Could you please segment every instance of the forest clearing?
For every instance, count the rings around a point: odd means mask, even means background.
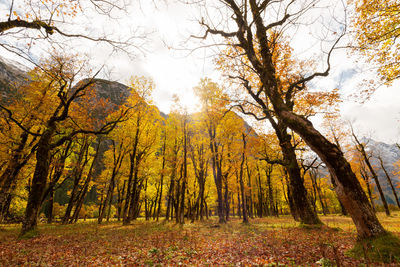
[[[400,38],[400,0],[1,0],[0,5],[0,265],[9,266],[189,265],[340,266],[400,265]]]
[[[142,218],[125,227],[115,221],[100,225],[93,221],[80,222],[72,225],[39,224],[40,236],[29,239],[18,239],[19,229],[16,225],[1,225],[0,240],[0,266],[88,266],[111,265],[116,266],[125,265],[158,266],[162,265],[205,266],[225,265],[230,266],[246,266],[251,265],[276,266],[382,266],[364,258],[356,259],[346,254],[354,245],[356,233],[354,225],[347,216],[320,216],[325,226],[312,228],[302,227],[289,216],[272,217],[251,219],[249,224],[243,224],[239,218],[234,218],[226,224],[218,225],[215,217],[202,222],[188,223],[183,225],[162,221],[146,221]],[[400,237],[400,212],[396,212],[389,218],[380,213],[379,217],[385,228]],[[395,262],[390,266],[398,266]]]

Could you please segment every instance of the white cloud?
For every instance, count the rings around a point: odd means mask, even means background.
[[[400,142],[400,95],[398,87],[400,82],[396,82],[394,85],[388,88],[381,88],[376,91],[369,101],[363,104],[351,103],[347,103],[343,105],[342,112],[344,118],[354,122],[355,127],[361,132],[360,133],[366,136],[371,135],[373,139],[389,143]]]

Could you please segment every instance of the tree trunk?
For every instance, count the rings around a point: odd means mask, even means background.
[[[111,189],[111,194],[108,205],[108,210],[106,220],[108,223],[111,215],[111,210],[113,199],[113,197],[114,187],[112,191]]]
[[[263,205],[264,203],[262,185],[261,178],[261,174],[259,170],[258,166],[257,164],[258,181],[258,217],[261,218],[264,216],[264,212]]]
[[[183,137],[184,141],[183,148],[183,172],[182,181],[181,198],[179,222],[180,224],[184,224],[185,206],[185,196],[187,180],[187,143],[188,139],[187,132],[187,124],[186,117],[184,118],[183,131]]]
[[[169,188],[167,202],[166,218],[167,222],[170,218],[172,221],[172,208],[174,200],[173,198],[174,186],[174,169],[173,171],[173,175],[171,175],[170,179],[170,183]]]
[[[82,178],[82,175],[84,168],[88,161],[88,155],[89,143],[87,139],[88,138],[84,138],[83,143],[79,152],[79,154],[76,163],[75,161],[76,166],[74,169],[73,173],[74,181],[73,187],[68,205],[64,216],[62,220],[62,224],[66,224],[70,222],[71,213],[74,206],[76,202],[78,197],[77,193],[78,193],[79,184]]]
[[[245,159],[246,141],[245,136],[246,135],[242,134],[243,148],[242,153],[242,157],[240,167],[239,176],[240,186],[241,192],[242,206],[243,223],[247,223],[249,222],[248,218],[247,209],[247,203],[246,199],[245,192],[243,177],[244,165]]]
[[[304,183],[302,179],[300,170],[293,145],[291,143],[291,136],[287,133],[287,129],[283,126],[279,126],[281,129],[280,134],[277,134],[285,163],[285,167],[287,171],[289,180],[289,184],[293,207],[295,209],[295,213],[299,218],[301,223],[306,224],[322,224],[318,217],[316,213],[312,209],[307,197],[307,192],[304,186]],[[278,125],[283,123],[279,122]]]
[[[55,189],[51,188],[49,193],[48,208],[48,218],[47,223],[50,224],[52,223],[53,217],[53,212],[54,196],[54,190]]]
[[[350,165],[341,152],[338,147],[330,142],[315,129],[311,123],[306,119],[294,114],[275,104],[275,109],[279,115],[287,124],[293,130],[298,133],[327,166],[336,185],[335,191],[343,205],[352,218],[356,226],[359,238],[361,239],[379,236],[386,233],[376,216]]]
[[[228,174],[227,174],[223,176],[225,190],[224,194],[224,198],[225,220],[228,221],[230,220],[230,210],[229,195],[228,178]]]
[[[391,215],[390,214],[390,211],[387,203],[377,175],[370,162],[369,157],[367,154],[367,152],[365,150],[365,146],[359,141],[354,133],[353,134],[354,140],[355,140],[359,151],[361,154],[374,180],[377,187],[387,216]]]
[[[379,156],[378,158],[380,162],[381,167],[384,172],[388,182],[392,190],[392,192],[394,196],[396,203],[399,209],[400,207],[399,199],[391,179],[385,167],[384,166],[382,158]]]
[[[366,184],[367,190],[368,195],[370,203],[374,212],[376,212],[376,211],[373,198],[371,187],[370,179],[365,169],[360,171],[361,176],[364,180]]]
[[[28,197],[28,201],[22,226],[21,235],[23,235],[28,232],[36,229],[37,225],[37,217],[40,210],[43,195],[46,187],[48,174],[49,173],[50,155],[51,149],[50,142],[54,132],[55,132],[55,124],[52,124],[44,131],[39,140],[36,152],[36,164],[34,174],[32,179],[31,186]]]
[[[272,126],[279,141],[279,145],[281,149],[283,157],[284,166],[288,175],[289,180],[288,187],[288,193],[289,207],[291,208],[291,212],[295,220],[299,220],[302,224],[321,224],[316,212],[312,209],[307,197],[307,192],[304,186],[304,182],[301,176],[300,168],[298,164],[294,146],[292,145],[291,140],[292,136],[287,133],[288,124],[279,116],[276,122],[269,113],[265,110],[265,114]]]
[[[271,211],[271,215],[272,215],[276,216],[274,207],[274,203],[273,190],[271,182],[271,176],[273,168],[272,164],[271,166],[267,166],[265,170],[266,172],[267,181],[268,193],[268,202],[269,210]]]
[[[129,207],[128,211],[126,215],[126,219],[124,222],[124,224],[128,224],[133,220],[135,216],[135,212],[138,208],[139,203],[138,202],[138,198],[137,194],[139,193],[140,195],[140,189],[138,173],[138,169],[137,162],[135,168],[134,173],[133,184],[131,194],[130,196]]]
[[[166,140],[166,135],[165,133],[163,146],[162,153],[162,167],[160,181],[160,192],[158,200],[158,206],[156,219],[158,222],[161,211],[162,198],[163,190],[164,176],[165,168],[165,164],[166,158],[165,158]]]
[[[209,124],[208,131],[208,132],[210,140],[210,145],[212,164],[213,176],[217,191],[217,200],[218,204],[217,211],[219,219],[219,223],[226,223],[226,219],[225,216],[222,189],[222,173],[221,166],[220,164],[222,160],[220,159],[221,155],[219,155],[218,146],[216,140],[215,141],[216,135],[216,129],[210,125]]]
[[[246,165],[246,167],[248,180],[249,196],[248,194],[249,202],[248,200],[249,210],[249,217],[253,219],[254,217],[254,207],[253,196],[253,192],[252,188],[253,188],[251,179],[250,168],[249,170],[248,165],[247,158],[245,159]]]
[[[124,180],[123,185],[122,191],[120,193],[119,191],[118,197],[118,201],[117,199],[118,205],[117,209],[118,215],[117,220],[120,221],[122,216],[122,212],[124,197],[125,193],[126,183],[128,181]]]

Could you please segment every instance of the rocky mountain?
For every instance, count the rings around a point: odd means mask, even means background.
[[[28,68],[25,67],[14,61],[8,60],[4,58],[0,57],[0,103],[7,102],[14,97],[17,91],[18,86],[24,83],[29,79],[27,74]]]
[[[29,68],[20,64],[21,63],[4,58],[0,56],[0,103],[6,103],[12,99],[17,96],[18,88],[20,85],[25,83],[29,81],[29,77],[28,74]],[[129,91],[127,86],[123,84],[118,82],[101,79],[95,79],[95,84],[94,84],[96,93],[99,98],[107,99],[111,103],[115,105],[120,105],[125,102],[129,95]],[[168,116],[160,110],[160,115],[165,118]]]
[[[18,91],[18,86],[25,83],[29,81],[29,77],[27,73],[30,69],[14,61],[10,60],[0,57],[0,101],[10,101],[14,97],[15,97]],[[123,84],[102,79],[95,79],[95,85],[97,96],[101,98],[108,99],[112,103],[118,105],[122,104],[126,99],[129,95],[128,87]]]
[[[392,171],[394,170],[393,165],[393,164],[399,160],[400,160],[400,149],[395,145],[397,144],[387,144],[383,142],[376,141],[372,139],[368,138],[363,138],[362,141],[366,144],[366,148],[373,158],[372,157],[372,162],[376,165],[380,165],[379,161],[378,161],[377,157],[381,157],[384,163],[384,166]]]
[[[387,144],[383,142],[379,142],[369,138],[362,138],[362,142],[366,145],[366,150],[370,153],[371,157],[371,162],[378,175],[378,178],[385,192],[385,196],[386,196],[389,203],[396,204],[390,186],[387,181],[386,175],[381,167],[378,157],[382,158],[385,168],[392,179],[395,185],[400,186],[400,177],[393,173],[400,171],[400,170],[395,167],[396,162],[400,161],[400,149],[394,144]],[[400,189],[397,188],[398,195],[400,195]]]

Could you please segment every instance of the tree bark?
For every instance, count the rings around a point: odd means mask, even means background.
[[[36,152],[36,164],[34,174],[32,179],[30,191],[29,192],[27,206],[25,211],[25,215],[22,226],[21,235],[23,235],[28,232],[36,229],[37,225],[37,217],[40,210],[41,205],[44,192],[46,187],[49,170],[50,158],[51,147],[50,142],[53,135],[55,131],[56,127],[54,122],[48,124],[47,129],[43,132],[38,142],[38,146]]]

